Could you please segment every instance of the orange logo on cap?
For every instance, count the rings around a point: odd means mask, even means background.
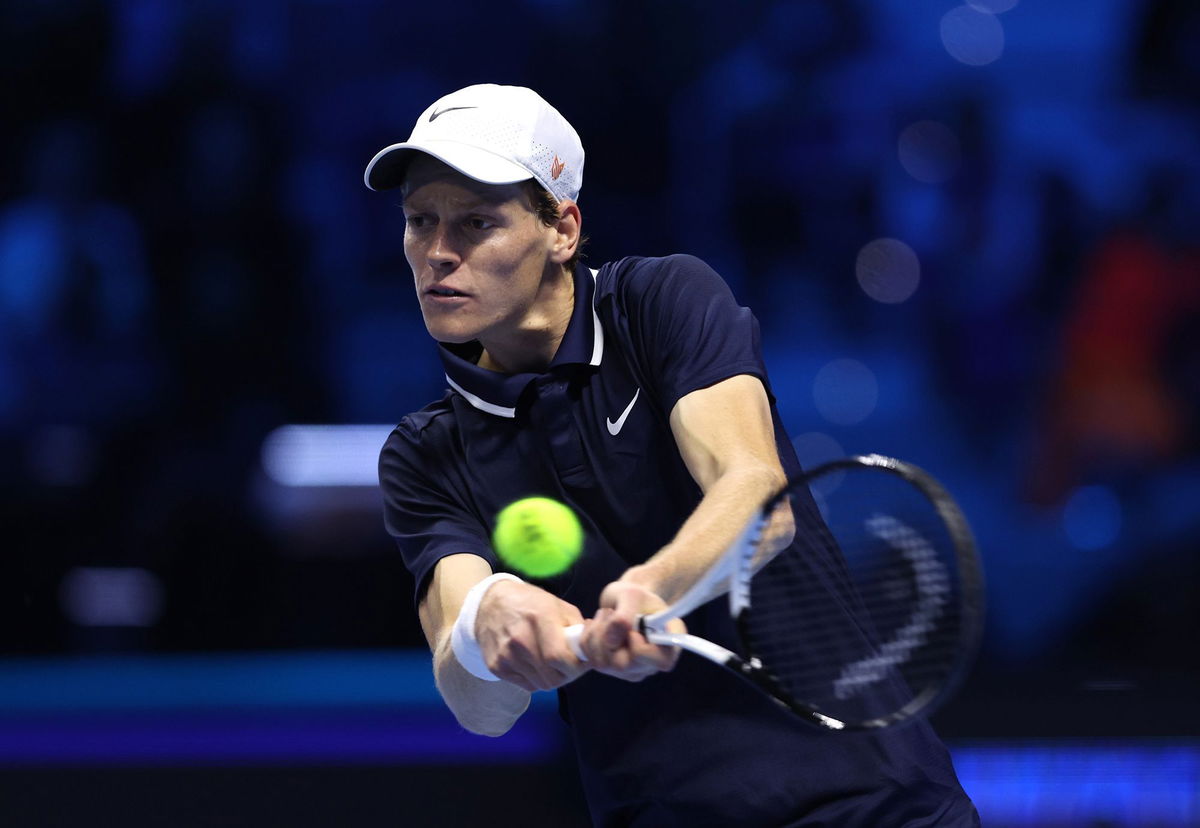
[[[557,180],[565,168],[565,164],[555,154],[551,166],[551,173],[552,179]]]

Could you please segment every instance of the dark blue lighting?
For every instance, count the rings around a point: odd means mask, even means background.
[[[362,764],[475,764],[544,762],[559,754],[566,733],[558,722],[540,712],[526,717],[501,739],[478,736],[461,729],[448,711],[400,708],[339,710],[267,710],[112,712],[0,719],[0,766],[95,765]]]
[[[1065,825],[1162,826],[1194,826],[1200,824],[1200,744],[1092,744],[1041,742],[1030,744],[972,744],[953,747],[956,769],[966,791],[973,797],[985,825],[1022,826]]]
[[[461,728],[442,704],[433,686],[426,653],[400,652],[277,653],[212,656],[107,657],[6,660],[0,666],[0,767],[91,766],[318,765],[363,765],[537,763],[555,761],[566,749],[566,730],[556,718],[553,694],[538,693],[530,710],[510,733],[500,738],[477,737]],[[1124,826],[1195,826],[1200,821],[1200,743],[1043,742],[976,742],[951,745],[960,778],[988,824],[1009,826],[1107,823]]]
[[[84,656],[64,658],[11,659],[0,662],[0,709],[9,715],[24,711],[131,710],[281,707],[295,708],[373,706],[429,707],[441,705],[433,680],[429,654],[415,651],[349,652],[267,652],[250,654],[130,656]]]

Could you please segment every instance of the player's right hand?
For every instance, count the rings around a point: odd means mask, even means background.
[[[673,669],[679,657],[679,648],[652,644],[636,629],[639,616],[665,609],[666,605],[659,595],[633,580],[624,578],[607,585],[601,595],[600,606],[592,620],[587,623],[580,637],[580,645],[588,658],[588,663],[599,672],[629,681],[638,682],[656,673]],[[687,632],[683,622],[674,618],[668,625],[672,632]]]
[[[573,654],[564,634],[565,627],[583,622],[583,617],[575,606],[534,585],[518,581],[502,580],[492,585],[483,596],[476,618],[476,635],[486,666],[498,677],[528,691],[551,690],[570,682],[591,668]]]

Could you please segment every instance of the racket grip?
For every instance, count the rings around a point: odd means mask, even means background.
[[[585,662],[588,660],[580,645],[580,640],[583,629],[583,624],[577,624],[566,627],[564,631],[568,645],[570,646],[575,656],[581,661]]]

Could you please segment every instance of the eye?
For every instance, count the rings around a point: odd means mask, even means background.
[[[473,216],[467,219],[466,224],[471,230],[482,231],[490,229],[496,226],[495,222],[486,217],[480,216]]]
[[[405,217],[406,226],[413,229],[419,229],[429,225],[433,222],[428,215],[419,213],[413,213]]]

